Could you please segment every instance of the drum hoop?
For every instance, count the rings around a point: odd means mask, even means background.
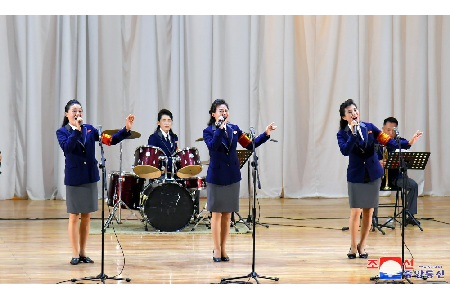
[[[144,147],[153,148],[158,150],[164,153],[164,151],[159,147],[147,145],[142,145],[137,147],[136,146],[135,152],[142,147]]]
[[[176,153],[176,154],[183,151],[187,151],[191,149],[197,151],[199,150],[195,147],[185,147],[185,148],[177,150]]]

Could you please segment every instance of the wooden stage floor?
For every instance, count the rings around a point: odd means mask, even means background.
[[[263,276],[278,277],[278,282],[265,279],[259,279],[262,284],[372,284],[370,277],[378,275],[378,269],[367,269],[367,259],[348,260],[346,255],[350,245],[349,232],[341,230],[348,225],[349,208],[347,198],[329,199],[259,199],[258,212],[262,223],[268,224],[269,228],[256,225],[256,273]],[[99,275],[101,270],[101,235],[90,235],[88,243],[88,254],[96,263],[70,266],[71,250],[67,232],[67,216],[64,200],[0,200],[0,283],[43,284],[53,284],[72,279]],[[252,270],[252,234],[231,234],[228,243],[229,262],[213,263],[212,258],[213,241],[210,234],[137,234],[118,236],[126,261],[122,276],[132,278],[130,284],[202,284],[219,283],[222,278],[248,275]],[[427,280],[412,278],[413,283],[444,282],[450,280],[450,197],[427,197],[419,197],[417,216],[423,228],[423,233],[418,227],[409,225],[405,229],[405,259],[414,258],[415,271],[425,266],[441,266],[445,272],[444,279],[432,278]],[[378,231],[370,232],[366,249],[372,259],[390,256],[401,257],[401,227],[398,223],[395,229],[384,228],[385,236]],[[124,258],[115,236],[108,233],[105,237],[105,275],[112,276],[119,274],[124,264]],[[246,218],[248,214],[248,199],[241,199],[241,215]],[[380,208],[381,221],[394,212],[392,208]],[[101,222],[101,211],[94,213],[92,222]],[[381,197],[380,203],[392,202],[392,197]],[[107,279],[106,283],[125,283]],[[122,219],[129,215],[122,209]],[[139,222],[134,219],[125,222]],[[206,199],[201,199],[202,206]]]

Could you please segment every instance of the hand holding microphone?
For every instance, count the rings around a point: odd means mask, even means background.
[[[218,119],[218,122],[216,123],[216,127],[220,127],[218,128],[222,129],[226,126],[227,120],[228,119],[226,119],[222,116],[221,115]]]
[[[355,137],[357,134],[357,130],[358,122],[355,120],[354,119],[351,123],[352,129],[352,133]]]
[[[77,130],[81,131],[81,128],[84,126],[82,117],[77,117],[79,118],[75,118],[76,123],[77,127]]]

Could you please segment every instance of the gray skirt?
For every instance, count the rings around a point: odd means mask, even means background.
[[[210,212],[239,212],[239,202],[240,182],[238,182],[230,185],[216,185],[211,183],[207,183],[207,210]]]
[[[379,193],[381,182],[381,177],[371,182],[365,183],[354,183],[348,182],[348,188],[349,202],[350,208],[374,208],[378,207],[379,197]]]
[[[76,186],[66,186],[66,199],[67,213],[89,213],[94,212],[98,210],[98,194],[97,183],[95,182],[93,183],[84,184]]]

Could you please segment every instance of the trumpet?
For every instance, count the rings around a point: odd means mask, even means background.
[[[388,191],[386,190],[391,190],[390,186],[389,188],[388,173],[388,169],[385,168],[385,165],[384,168],[384,176],[383,176],[385,179],[385,186],[381,189]],[[386,146],[384,146],[383,153],[383,161],[385,164],[388,158],[388,151]]]

